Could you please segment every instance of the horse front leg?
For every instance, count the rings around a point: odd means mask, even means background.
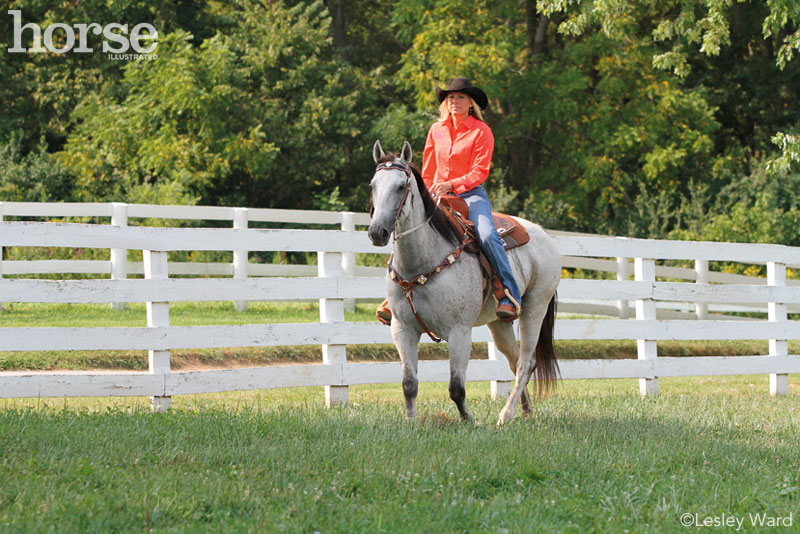
[[[450,369],[450,377],[449,390],[450,396],[458,408],[462,420],[474,422],[474,418],[465,401],[466,395],[465,386],[467,366],[471,355],[472,344],[471,339],[471,328],[459,329],[451,328],[448,338]]]
[[[406,403],[406,420],[413,421],[416,419],[416,400],[418,392],[418,345],[420,338],[420,334],[412,329],[404,326],[398,319],[392,320],[392,336],[400,357],[403,373],[403,379],[402,383],[404,395]]]

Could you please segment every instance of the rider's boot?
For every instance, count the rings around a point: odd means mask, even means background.
[[[513,299],[508,289],[504,289],[505,294],[506,296],[499,300],[496,310],[496,314],[499,320],[507,322],[511,322],[518,318],[520,310],[520,304]]]
[[[384,299],[379,305],[376,311],[376,316],[378,320],[382,323],[386,325],[391,325],[392,316],[391,311],[388,306],[388,299]]]

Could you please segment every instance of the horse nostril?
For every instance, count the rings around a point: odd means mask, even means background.
[[[375,243],[382,244],[388,242],[389,233],[386,229],[372,226],[370,226],[368,230],[368,235],[372,242]]]

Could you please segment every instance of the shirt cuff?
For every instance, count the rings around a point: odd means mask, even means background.
[[[460,194],[465,192],[469,189],[466,186],[466,181],[464,177],[460,177],[450,181],[453,187],[453,194]]]

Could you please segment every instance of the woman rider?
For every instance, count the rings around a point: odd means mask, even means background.
[[[489,177],[494,140],[490,127],[483,121],[481,110],[488,106],[488,98],[485,92],[465,78],[454,78],[446,89],[436,88],[435,92],[440,105],[440,119],[430,127],[424,148],[422,174],[425,184],[432,195],[453,194],[463,199],[469,207],[469,218],[474,225],[482,250],[497,273],[505,289],[506,296],[499,301],[496,310],[498,319],[509,321],[516,319],[520,294],[501,239],[493,223],[491,202],[481,184]],[[385,300],[379,307],[377,313],[379,319],[388,324],[392,317]]]

